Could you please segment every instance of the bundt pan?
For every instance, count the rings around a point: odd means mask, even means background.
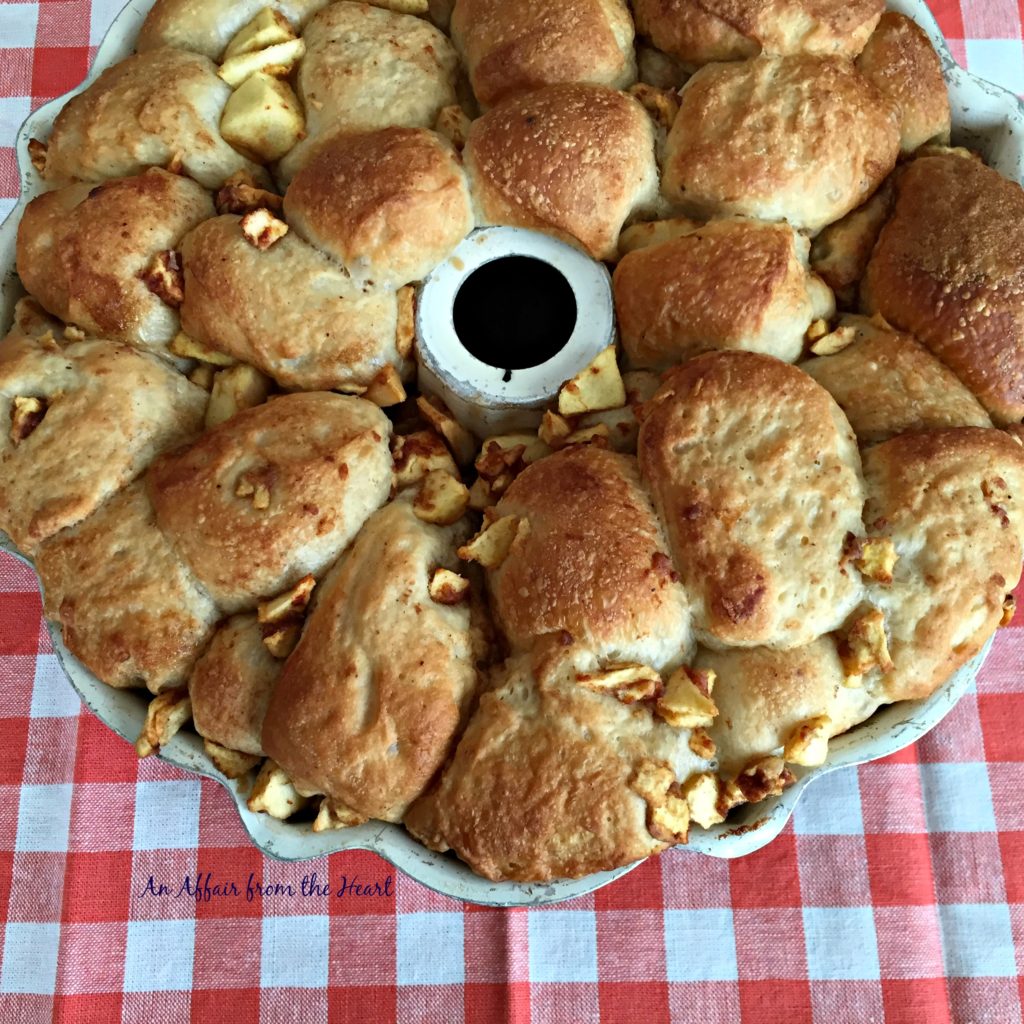
[[[169,763],[220,782],[235,801],[242,820],[254,843],[270,856],[284,860],[307,860],[347,849],[370,849],[422,884],[454,898],[495,906],[534,906],[566,900],[598,889],[629,871],[633,865],[576,879],[542,884],[488,881],[450,854],[433,853],[398,825],[375,821],[335,831],[314,832],[309,823],[290,823],[248,810],[245,788],[225,777],[214,766],[195,732],[181,731],[158,754]],[[691,832],[686,852],[725,858],[743,856],[769,843],[784,827],[807,786],[827,772],[885,757],[920,738],[945,716],[971,684],[992,642],[924,700],[905,700],[882,708],[861,724],[833,739],[824,765],[792,769],[796,781],[779,795],[739,808],[723,823]],[[889,7],[910,17],[925,30],[940,57],[952,107],[953,143],[976,149],[1001,174],[1020,182],[1024,173],[1024,112],[1014,96],[961,70],[952,59],[924,0],[891,0]],[[118,16],[100,47],[89,78],[78,89],[43,106],[24,123],[16,142],[23,192],[16,208],[0,230],[0,268],[3,272],[0,326],[10,326],[15,303],[24,292],[14,270],[17,228],[28,202],[45,190],[31,160],[29,140],[49,138],[55,117],[70,97],[79,94],[106,69],[129,55],[151,4],[132,1]],[[110,728],[131,743],[140,735],[146,716],[147,698],[137,691],[110,688],[94,676],[63,646],[60,626],[48,624],[55,650],[70,681],[86,705]],[[504,86],[501,68],[479,66],[475,83],[481,101]],[[422,322],[432,307],[425,301],[420,307],[419,336],[432,335],[438,324]],[[482,434],[493,425],[487,412],[476,411],[475,432]],[[515,429],[514,403],[507,405],[496,422]],[[9,539],[0,533],[0,548],[29,563]],[[203,174],[226,176],[211,167],[186,168],[200,181]],[[440,389],[445,392],[444,368],[434,368]],[[445,394],[456,413],[460,397],[448,390]],[[533,236],[522,245],[549,244]],[[571,376],[567,366],[560,365],[560,379]],[[494,244],[485,231],[479,245]],[[492,384],[497,395],[501,392],[500,375]],[[129,488],[123,501],[130,502],[136,492]],[[592,248],[599,254],[603,243],[596,239]],[[286,159],[282,174],[292,176]],[[566,266],[576,257],[565,253]],[[546,255],[556,262],[554,248]],[[600,280],[589,282],[600,291]]]

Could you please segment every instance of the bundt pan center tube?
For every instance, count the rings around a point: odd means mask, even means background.
[[[421,391],[442,398],[462,423],[480,437],[535,427],[561,386],[616,340],[609,275],[604,265],[581,250],[541,233],[524,228],[487,226],[474,232],[419,285],[417,310],[418,368]],[[348,849],[370,849],[427,887],[455,898],[495,906],[527,906],[558,902],[593,891],[628,872],[635,864],[573,880],[539,884],[493,882],[473,873],[463,861],[427,849],[400,826],[376,820],[339,831],[314,832],[309,822],[290,823],[250,811],[240,787],[215,768],[196,733],[183,730],[158,753],[171,764],[221,782],[233,799],[248,834],[266,854],[284,860],[305,860]],[[770,842],[784,827],[808,784],[832,770],[884,757],[920,738],[946,715],[972,683],[992,642],[926,699],[892,704],[830,742],[828,760],[819,767],[793,767],[795,782],[780,795],[739,809],[724,823],[691,832],[688,850],[723,858],[742,856]],[[954,63],[924,0],[891,0],[890,9],[907,15],[925,29],[941,60],[952,107],[954,143],[977,149],[1002,175],[1021,181],[1024,121],[1019,103],[1008,93],[967,74]],[[54,119],[69,97],[82,92],[107,68],[129,56],[151,4],[145,1],[130,3],[117,18],[97,54],[90,76],[79,88],[39,109],[24,124],[16,139],[23,195],[0,231],[0,327],[10,326],[15,302],[23,292],[14,271],[16,233],[27,203],[46,189],[32,166],[29,141],[49,138]],[[59,624],[47,623],[55,651],[81,700],[111,729],[132,743],[142,732],[148,699],[138,691],[111,688],[92,675],[64,645]],[[507,328],[509,333],[529,331],[531,344],[516,352],[494,338]],[[0,548],[28,562],[9,540],[0,533]],[[608,84],[616,85],[620,72],[609,53]],[[491,83],[497,101],[501,79]],[[489,328],[488,344],[480,343],[484,328]],[[473,70],[482,82],[486,65]],[[591,250],[604,253],[598,237]],[[218,45],[217,50],[234,34],[235,26]]]
[[[605,266],[574,247],[540,232],[514,227],[488,227],[474,232],[423,281],[417,307],[417,348],[420,389],[443,399],[459,421],[481,438],[521,430],[535,429],[562,384],[586,368],[602,350],[616,342],[610,276]]]

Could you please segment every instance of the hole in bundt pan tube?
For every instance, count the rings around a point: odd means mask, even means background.
[[[542,365],[561,351],[571,338],[577,322],[577,305],[572,287],[559,270],[537,258],[512,254],[487,262],[471,273],[460,286],[454,301],[453,318],[456,336],[469,353],[486,364],[509,371]]]

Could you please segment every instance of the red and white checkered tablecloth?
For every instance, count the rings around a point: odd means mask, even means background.
[[[944,723],[918,745],[882,762],[834,773],[810,788],[784,835],[760,853],[730,864],[673,850],[592,896],[548,909],[503,911],[476,908],[433,894],[370,854],[343,854],[301,865],[265,859],[249,842],[223,789],[152,759],[145,761],[83,709],[59,669],[43,627],[37,583],[29,571],[0,555],[0,1024],[163,1021],[500,1023],[676,1021],[708,1024],[1011,1024],[1022,1020],[1024,954],[1024,626],[1002,630],[976,685]],[[0,1],[0,217],[12,207],[18,184],[11,141],[30,108],[77,85],[122,0]],[[932,6],[957,58],[975,72],[1024,94],[1023,0],[935,0]],[[313,874],[346,895],[302,895],[302,883]],[[179,893],[185,879],[210,886],[209,899]],[[282,887],[276,895],[248,895],[249,884]],[[234,883],[239,895],[221,895],[215,887]]]

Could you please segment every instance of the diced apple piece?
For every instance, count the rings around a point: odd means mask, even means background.
[[[224,367],[236,365],[236,360],[231,356],[213,349],[196,341],[180,330],[168,347],[172,354],[182,358],[199,360],[201,362]]]
[[[487,525],[467,544],[459,548],[457,554],[463,561],[476,561],[485,568],[491,570],[497,569],[504,562],[517,538],[527,535],[529,531],[529,521],[510,514]]]
[[[700,671],[683,667],[674,672],[669,679],[664,694],[658,701],[656,706],[658,714],[670,725],[677,728],[704,728],[710,726],[719,712],[710,695],[715,681],[715,673],[711,671]]]
[[[226,60],[219,69],[219,76],[235,89],[257,72],[262,72],[279,77],[286,77],[298,61],[305,55],[305,44],[302,39],[296,38],[270,46],[255,52],[239,54]]]
[[[136,742],[136,750],[139,757],[146,757],[155,753],[172,738],[192,716],[192,704],[187,688],[181,687],[160,694],[149,703],[143,728]]]
[[[268,377],[252,367],[244,364],[238,364],[218,372],[215,376],[206,415],[206,428],[210,429],[232,418],[240,411],[263,404],[270,393],[272,382]]]
[[[233,37],[224,52],[224,60],[257,51],[296,38],[296,34],[283,14],[271,7],[265,7]]]
[[[287,774],[271,759],[267,759],[259,773],[247,802],[250,811],[265,813],[280,820],[285,820],[304,806],[308,801],[296,791]]]
[[[262,758],[258,755],[247,754],[224,747],[208,739],[204,739],[204,749],[216,768],[229,778],[234,779],[242,778],[258,764]]]
[[[221,135],[232,147],[260,162],[272,162],[286,155],[302,138],[305,130],[305,120],[301,105],[294,91],[287,82],[263,72],[256,72],[233,92],[226,103],[221,121]]]
[[[567,416],[620,407],[626,403],[626,392],[618,367],[615,346],[608,346],[584,369],[563,386],[558,395],[558,414]]]
[[[420,489],[414,500],[413,511],[420,520],[437,525],[452,525],[465,513],[469,503],[469,491],[463,483],[444,470],[434,470],[423,479]]]

